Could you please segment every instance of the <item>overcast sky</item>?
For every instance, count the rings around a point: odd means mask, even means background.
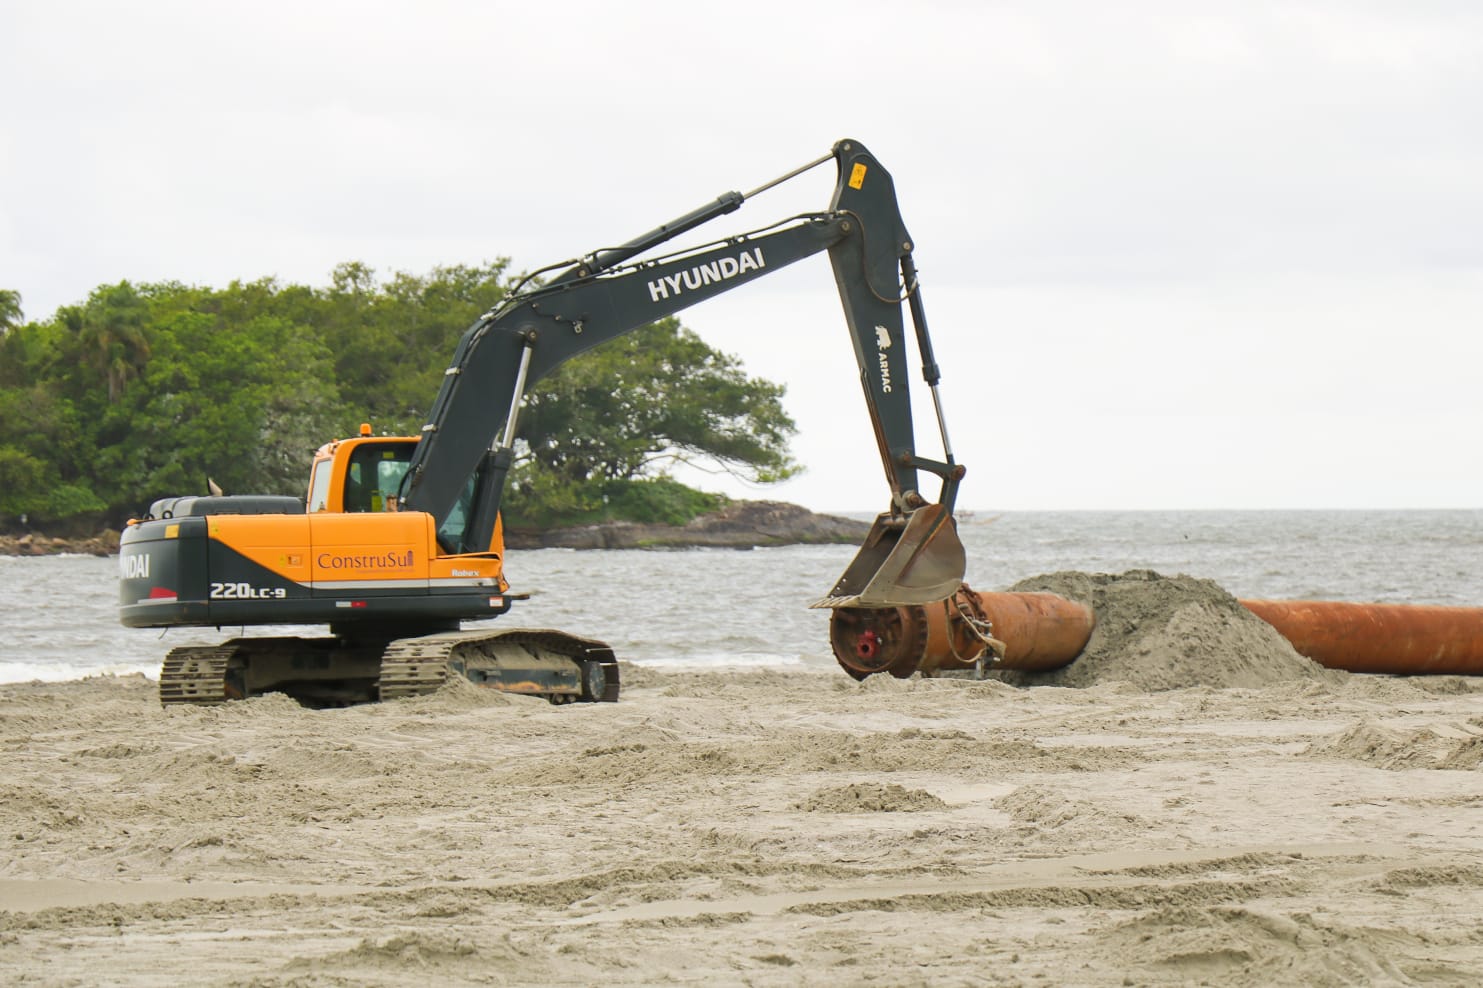
[[[628,239],[732,189],[747,191],[851,137],[864,142],[893,174],[920,268],[955,453],[968,469],[960,504],[977,509],[1473,507],[1483,502],[1483,4],[1460,2],[1096,2],[641,3],[77,3],[53,1],[0,5],[0,287],[21,291],[27,318],[43,318],[106,282],[168,280],[220,286],[237,277],[325,285],[336,263],[359,259],[384,274],[506,257],[525,270]],[[821,257],[683,313],[685,323],[757,374],[786,383],[804,476],[762,492],[716,481],[710,487],[832,510],[883,510],[887,496],[827,262]],[[724,233],[827,205],[834,176],[827,167],[748,202]],[[941,451],[927,408],[917,421],[924,454]]]

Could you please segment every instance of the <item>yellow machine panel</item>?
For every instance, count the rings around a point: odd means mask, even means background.
[[[223,543],[242,556],[291,581],[307,584],[311,579],[311,543],[310,520],[307,516],[262,515],[222,515],[210,517],[207,531],[213,540]]]
[[[430,560],[437,550],[431,515],[418,512],[358,514],[323,512],[307,516],[311,544],[310,573],[315,585],[374,582],[390,586],[406,586],[406,581],[419,581],[425,586],[430,574]]]

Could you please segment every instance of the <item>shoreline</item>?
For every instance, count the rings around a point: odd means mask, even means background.
[[[750,500],[730,502],[719,510],[698,516],[682,526],[619,521],[545,531],[506,530],[506,548],[514,550],[548,548],[593,549],[749,548],[807,544],[860,544],[871,526],[868,522],[815,512],[788,502]]]
[[[523,550],[545,548],[598,549],[754,548],[758,547],[811,544],[858,544],[870,527],[868,522],[809,511],[801,506],[785,502],[748,500],[731,502],[719,510],[702,515],[681,526],[619,521],[569,528],[530,531],[512,530],[505,532],[506,550]],[[33,530],[20,535],[0,534],[0,556],[43,556],[69,554],[105,556],[118,554],[120,532],[108,529],[85,537],[67,538]]]
[[[107,556],[118,554],[119,532],[110,529],[84,538],[67,538],[47,535],[41,532],[28,532],[22,535],[0,535],[0,556],[36,557],[68,554],[79,555]]]

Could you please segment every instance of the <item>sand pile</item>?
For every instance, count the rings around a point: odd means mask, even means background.
[[[1390,728],[1370,720],[1364,720],[1341,732],[1319,739],[1308,746],[1304,753],[1314,758],[1357,761],[1378,768],[1396,771],[1417,768],[1472,770],[1483,764],[1483,735],[1445,736],[1425,727],[1413,729]]]
[[[1303,913],[1289,915],[1253,907],[1223,905],[1212,907],[1176,906],[1157,910],[1129,921],[1107,938],[1115,957],[1122,950],[1129,955],[1161,953],[1154,966],[1164,977],[1159,981],[1176,984],[1399,985],[1416,983],[1378,947],[1370,930]]]
[[[1010,591],[1047,591],[1091,606],[1096,614],[1096,627],[1082,655],[1067,667],[1047,673],[1001,671],[994,674],[1009,684],[1084,687],[1107,681],[1123,681],[1145,690],[1168,690],[1195,686],[1255,688],[1293,679],[1339,680],[1345,675],[1327,670],[1297,653],[1284,638],[1213,581],[1184,576],[1166,577],[1149,570],[1134,570],[1118,575],[1063,572],[1033,577],[1015,584]]]
[[[921,789],[908,789],[895,783],[858,782],[847,785],[820,789],[804,800],[795,805],[797,809],[807,812],[846,813],[877,812],[918,812],[929,810],[945,809],[947,804],[931,793]]]

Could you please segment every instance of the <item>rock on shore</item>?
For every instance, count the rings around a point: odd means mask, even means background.
[[[119,544],[119,532],[107,530],[102,533],[84,538],[70,538],[52,537],[38,533],[28,533],[20,535],[0,535],[0,555],[19,556],[35,556],[69,554],[80,554],[105,556],[117,553]]]
[[[800,544],[859,544],[869,529],[869,522],[811,512],[797,505],[772,501],[734,501],[715,512],[703,515],[682,526],[637,523],[621,521],[540,532],[506,531],[506,544],[509,549],[559,548],[592,549],[641,548],[721,547],[743,548]]]

